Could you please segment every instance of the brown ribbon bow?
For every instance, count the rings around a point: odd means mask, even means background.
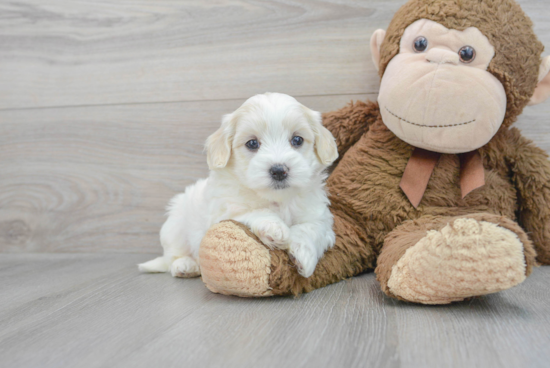
[[[400,187],[406,195],[413,206],[417,208],[420,203],[426,189],[432,173],[442,154],[418,148],[415,148],[408,162],[400,183]],[[485,181],[483,163],[479,152],[477,150],[466,153],[459,154],[461,168],[460,175],[460,183],[462,198],[463,198],[472,191],[484,185]]]

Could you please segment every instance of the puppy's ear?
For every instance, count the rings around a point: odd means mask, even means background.
[[[207,154],[207,161],[208,165],[211,170],[220,169],[226,167],[231,155],[231,148],[234,131],[234,121],[233,114],[228,114],[223,117],[221,127],[215,132],[207,138],[205,147]]]
[[[322,124],[322,116],[320,112],[314,111],[306,107],[304,107],[306,115],[315,136],[315,149],[318,157],[322,164],[329,165],[333,163],[338,157],[338,151],[335,139],[328,129],[325,128]]]

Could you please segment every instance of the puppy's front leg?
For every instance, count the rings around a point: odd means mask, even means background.
[[[333,221],[329,211],[327,210],[328,214],[314,221],[295,225],[290,228],[290,241],[288,253],[295,264],[300,275],[307,278],[311,276],[314,272],[317,264],[319,260],[323,255],[325,251],[333,246],[335,242],[335,236],[332,227]]]
[[[235,220],[247,225],[255,235],[267,246],[271,248],[282,249],[287,249],[289,240],[290,230],[288,226],[283,222],[277,214],[269,210],[264,209],[250,212],[235,218]]]

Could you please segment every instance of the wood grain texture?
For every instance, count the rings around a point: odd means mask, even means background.
[[[378,79],[371,61],[369,46],[370,37],[375,29],[387,27],[395,11],[403,4],[405,0],[374,0],[366,1],[344,0],[260,0],[178,1],[174,0],[136,1],[55,0],[46,2],[39,0],[16,0],[0,4],[0,108],[15,108],[226,99],[242,99],[269,89],[298,96],[361,93],[374,93],[378,91]],[[520,0],[521,4],[534,21],[536,30],[544,44],[550,45],[550,27],[548,23],[548,9],[544,1]]]
[[[0,4],[0,14],[4,14],[0,29],[0,108],[14,108],[227,99],[241,99],[269,90],[298,95],[314,95],[364,93],[377,90],[376,81],[368,77],[374,70],[367,58],[370,33],[390,20],[392,10],[381,1],[368,2],[346,1],[265,1],[233,0],[199,1],[192,0],[126,1],[55,0],[45,3],[39,0],[19,0]]]
[[[171,197],[208,172],[202,148],[205,138],[217,128],[221,115],[232,111],[252,94],[269,90],[295,94],[304,104],[321,111],[335,110],[353,99],[375,98],[379,79],[371,65],[368,41],[374,28],[385,27],[403,0],[375,1],[329,0],[325,1],[249,1],[241,0],[195,1],[64,1],[17,0],[0,3],[0,193],[0,252],[159,252],[158,232],[163,221],[163,208]],[[549,103],[526,109],[517,126],[546,150],[550,150]],[[550,25],[546,22],[548,9],[541,1],[519,1],[535,22],[536,29],[543,42],[550,45]]]
[[[241,104],[243,100],[225,100],[181,103],[126,105],[113,106],[0,111],[0,221],[0,251],[69,251],[160,252],[158,233],[164,218],[164,208],[172,196],[184,190],[185,186],[208,174],[202,142],[219,127],[222,115],[231,112]],[[333,110],[355,98],[375,98],[375,95],[300,97],[304,104],[318,110]]]
[[[549,267],[540,268],[522,285],[501,293],[450,306],[432,307],[407,304],[385,298],[372,274],[362,275],[298,298],[242,299],[211,294],[199,279],[183,280],[164,275],[139,275],[135,264],[152,258],[150,254],[115,254],[132,252],[159,253],[158,232],[163,221],[163,209],[169,198],[208,172],[202,150],[204,139],[218,127],[221,115],[232,111],[253,94],[269,91],[288,92],[313,109],[331,111],[354,99],[376,98],[379,80],[370,60],[369,39],[375,28],[386,28],[394,12],[406,0],[253,0],[179,1],[16,0],[0,3],[0,302],[0,367],[285,367],[547,367],[550,360],[550,320]],[[550,103],[527,109],[516,125],[545,150],[550,151]],[[544,44],[550,45],[549,9],[545,1],[519,0]],[[24,252],[81,252],[77,254],[33,254]]]
[[[527,281],[513,289],[467,302],[436,307],[407,304],[384,297],[373,274],[366,274],[296,298],[243,299],[210,293],[199,279],[175,279],[166,274],[154,275],[138,274],[134,264],[148,259],[148,255],[84,254],[79,255],[53,254],[2,254],[0,261],[0,366],[7,367],[228,367],[469,367],[530,368],[547,367],[550,356],[550,294],[546,286],[550,271],[548,267],[536,269]]]

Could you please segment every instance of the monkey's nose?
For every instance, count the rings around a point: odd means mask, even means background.
[[[272,178],[277,181],[282,181],[286,179],[288,175],[287,173],[288,169],[285,165],[277,164],[271,167],[269,172]]]
[[[439,64],[443,64],[447,63],[449,64],[458,65],[459,61],[459,54],[451,51],[435,47],[426,52],[426,57],[427,61]]]

